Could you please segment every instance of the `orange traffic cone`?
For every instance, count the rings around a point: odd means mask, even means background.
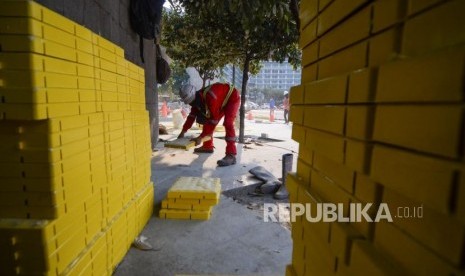
[[[248,114],[247,119],[249,120],[253,120],[253,116],[252,111],[249,111]]]
[[[270,116],[269,120],[270,122],[274,122],[275,118],[274,114],[274,110],[273,110],[271,111],[270,112]]]
[[[168,108],[166,102],[167,101],[164,101],[162,106],[161,109],[161,116],[165,118],[166,116],[167,118],[168,112]]]

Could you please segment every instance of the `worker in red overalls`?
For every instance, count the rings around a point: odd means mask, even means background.
[[[197,137],[192,139],[197,146],[203,142],[203,146],[193,149],[197,153],[214,153],[213,136],[214,130],[219,121],[224,117],[224,125],[226,132],[226,154],[224,158],[216,162],[220,166],[228,166],[236,163],[236,138],[235,134],[234,123],[240,103],[240,94],[232,85],[225,83],[216,83],[195,92],[195,87],[189,84],[182,86],[179,92],[181,98],[183,102],[192,106],[191,110],[178,138],[184,137],[185,132],[190,129],[195,121],[203,126],[201,134]]]

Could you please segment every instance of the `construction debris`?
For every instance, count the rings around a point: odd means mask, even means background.
[[[148,237],[141,235],[137,237],[136,237],[133,243],[133,246],[138,249],[145,251],[157,251],[161,249],[155,249],[147,242],[148,238]]]

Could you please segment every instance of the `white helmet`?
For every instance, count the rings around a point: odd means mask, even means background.
[[[287,95],[288,93],[288,91],[284,91],[283,95]]]
[[[179,91],[179,95],[182,100],[185,104],[189,104],[194,101],[195,97],[195,87],[192,85],[188,84],[182,86]]]

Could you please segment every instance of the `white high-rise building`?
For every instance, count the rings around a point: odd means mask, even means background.
[[[254,88],[263,89],[267,88],[274,89],[289,90],[293,86],[300,84],[301,80],[301,69],[294,70],[290,64],[286,62],[281,63],[272,61],[262,62],[262,67],[260,71],[257,75],[250,75],[248,82],[248,88]],[[223,69],[223,80],[232,83],[232,66],[229,65]],[[241,89],[242,81],[242,71],[236,67],[235,86]]]

